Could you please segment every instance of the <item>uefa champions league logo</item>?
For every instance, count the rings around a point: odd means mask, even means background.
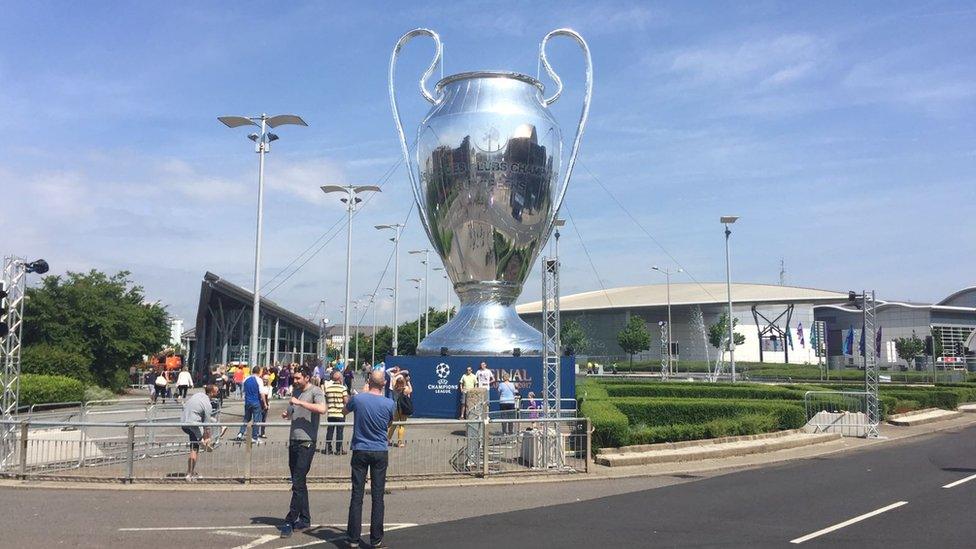
[[[450,368],[448,364],[444,363],[440,363],[436,366],[435,371],[437,375],[440,380],[445,380],[450,374]]]

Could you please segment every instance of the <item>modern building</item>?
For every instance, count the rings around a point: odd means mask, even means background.
[[[932,337],[931,347],[935,362],[946,367],[963,366],[966,358],[966,344],[976,328],[976,287],[969,287],[958,291],[935,304],[931,304],[878,300],[875,324],[881,336],[875,341],[879,364],[910,366],[896,356],[895,339],[915,336],[923,340],[928,336]],[[827,328],[827,347],[832,365],[857,365],[862,357],[861,333],[862,327],[862,312],[857,303],[844,303],[818,307],[815,312],[815,319],[825,321]],[[845,338],[852,342],[845,355]],[[918,368],[924,362],[920,358]]]
[[[809,330],[813,327],[815,306],[846,302],[848,293],[790,286],[737,283],[731,287],[733,316],[736,320],[736,333],[745,337],[745,343],[736,346],[736,360],[748,362],[817,363],[818,358],[808,339]],[[617,343],[617,335],[634,315],[644,320],[651,335],[651,349],[634,357],[643,360],[658,359],[666,349],[663,323],[667,322],[668,288],[665,283],[594,291],[560,297],[561,322],[577,321],[587,333],[588,345],[585,355],[610,358],[622,358],[627,356]],[[707,331],[727,310],[727,292],[725,283],[671,283],[670,288],[672,342],[677,343],[678,359],[698,361],[715,360],[718,349],[707,342]],[[517,306],[517,311],[523,319],[537,328],[541,327],[541,301]],[[801,325],[804,337],[801,342],[797,330]]]
[[[209,371],[217,364],[242,363],[248,362],[254,294],[207,271],[202,282],[192,350],[192,363],[195,371]],[[318,324],[286,309],[267,299],[261,298],[257,362],[259,366],[292,362],[302,363],[313,360],[318,356],[321,333]]]
[[[324,328],[325,339],[330,347],[335,348],[342,348],[344,341],[344,325],[329,325]],[[373,332],[373,325],[361,326],[351,325],[349,329],[350,341],[355,341],[355,334],[358,333],[367,337],[371,336]],[[380,330],[381,326],[376,326],[376,330]]]
[[[826,362],[834,367],[859,365],[861,358],[860,338],[862,321],[860,309],[848,300],[848,293],[789,286],[754,284],[732,284],[733,317],[737,319],[736,332],[746,339],[736,347],[736,361],[811,364]],[[651,349],[634,357],[646,360],[659,359],[666,348],[662,343],[662,323],[667,321],[667,284],[658,284],[601,290],[565,296],[560,299],[562,322],[577,320],[587,334],[588,347],[583,354],[610,359],[627,357],[617,343],[617,335],[634,315],[643,319],[651,336]],[[895,348],[895,339],[915,335],[923,340],[930,334],[936,363],[961,366],[964,361],[965,347],[976,329],[976,286],[959,290],[936,304],[878,300],[876,324],[881,335],[875,343],[881,365],[893,366],[899,362]],[[702,325],[707,330],[727,309],[725,283],[692,284],[671,283],[672,339],[677,343],[679,359],[699,361],[716,358],[717,349],[708,344],[702,333]],[[535,327],[540,328],[541,301],[517,306],[520,316]],[[818,352],[811,344],[812,328],[822,334],[823,348]],[[844,346],[844,341],[853,328],[853,345]],[[697,311],[701,311],[702,323],[697,321]]]
[[[184,320],[181,318],[171,318],[169,322],[170,330],[170,335],[169,344],[174,346],[180,344],[183,332],[184,332]]]

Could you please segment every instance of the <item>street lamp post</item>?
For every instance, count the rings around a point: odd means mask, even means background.
[[[450,296],[451,292],[451,285],[450,280],[447,274],[445,269],[441,267],[436,267],[432,270],[437,271],[442,271],[446,274],[442,275],[446,282],[446,302],[445,306],[446,318],[445,323],[450,320],[450,316],[451,300]]]
[[[424,321],[425,328],[424,333],[425,338],[429,333],[429,296],[428,285],[424,286]],[[429,257],[430,249],[425,248],[420,250],[414,250],[407,252],[410,254],[424,254],[424,260],[422,261],[425,266],[425,275],[423,279],[425,281],[429,281]]]
[[[336,185],[326,185],[321,187],[322,191],[326,193],[338,192],[345,193],[346,197],[339,199],[346,205],[347,213],[347,243],[346,288],[344,318],[344,329],[343,362],[348,365],[349,357],[349,315],[351,295],[351,265],[352,243],[352,218],[358,204],[363,200],[356,195],[363,192],[381,192],[380,187],[373,185],[361,185],[357,186],[351,185],[342,186]]]
[[[384,289],[390,292],[390,297],[393,301],[394,305],[394,317],[393,338],[391,342],[392,350],[394,356],[397,356],[397,350],[395,345],[396,340],[397,328],[395,324],[397,315],[396,314],[396,299],[397,293],[395,287],[388,287]],[[398,283],[394,285],[398,288]]]
[[[735,345],[734,336],[734,323],[732,311],[731,284],[730,255],[729,241],[731,233],[729,226],[737,221],[738,216],[721,216],[720,221],[725,227],[726,260],[727,282],[728,325],[729,335],[729,344],[731,372],[731,380],[734,384],[736,380],[736,370],[734,354]]]
[[[264,113],[259,116],[248,117],[242,116],[222,116],[217,119],[229,128],[235,128],[243,126],[256,126],[260,127],[260,133],[251,133],[247,137],[255,142],[255,152],[259,154],[259,168],[254,271],[253,282],[253,305],[249,354],[249,366],[254,369],[257,359],[260,313],[260,274],[263,221],[264,174],[265,156],[270,150],[270,143],[280,138],[275,134],[270,132],[269,128],[285,125],[308,126],[300,116],[288,114],[269,116]]]
[[[670,277],[672,273],[670,270],[660,268],[657,266],[652,266],[652,269],[661,272],[666,275],[667,295],[667,315],[668,319],[667,334],[667,352],[668,372],[670,376],[676,373],[673,363],[673,346],[672,323],[671,309],[670,286]],[[683,269],[679,268],[674,272],[678,273],[683,272]]]
[[[355,340],[355,350],[354,354],[355,358],[353,364],[354,366],[358,365],[359,351],[359,322],[357,319],[357,324],[355,330],[354,336]],[[354,301],[354,310],[356,310],[358,317],[358,312],[362,303],[359,299]],[[350,367],[349,361],[347,360],[343,366],[347,368]]]
[[[417,284],[416,288],[418,291],[418,308],[417,331],[417,346],[419,347],[421,339],[420,334],[420,323],[422,314],[421,309],[423,305],[423,300],[422,296],[419,292],[425,289],[424,278],[412,278],[408,280]]]
[[[370,366],[375,365],[376,337],[376,321],[377,313],[376,294],[374,293],[369,295],[370,299],[369,303],[373,310],[371,345],[371,361]]]
[[[392,352],[395,357],[398,353],[398,299],[399,277],[399,242],[402,231],[405,224],[386,224],[374,226],[378,230],[393,230],[394,236],[391,240],[394,244],[394,262],[395,266],[394,273],[394,287],[392,287],[394,304],[393,313]]]

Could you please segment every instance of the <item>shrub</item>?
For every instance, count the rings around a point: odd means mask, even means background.
[[[954,410],[959,406],[960,396],[952,390],[948,389],[902,388],[894,390],[882,390],[885,395],[894,397],[899,400],[912,401],[917,401],[920,406],[924,408],[928,408],[932,407],[950,410]]]
[[[91,357],[81,352],[49,344],[36,344],[24,348],[21,357],[21,373],[66,376],[87,383],[91,381],[92,377],[90,369],[92,362]]]
[[[803,400],[803,392],[787,388],[775,386],[751,385],[705,384],[644,383],[637,384],[632,383],[624,385],[607,385],[605,391],[612,397],[634,397],[720,398],[795,400]]]
[[[630,444],[651,444],[665,442],[671,442],[756,434],[778,430],[779,419],[774,415],[766,414],[747,414],[736,418],[720,418],[701,424],[679,424],[635,429],[630,438]]]
[[[724,418],[733,418],[751,414],[767,414],[774,415],[778,422],[777,429],[792,429],[802,427],[806,422],[806,414],[802,403],[795,401],[724,399],[684,399],[620,398],[613,401],[617,409],[626,416],[631,424],[643,423],[652,426],[661,426],[679,424],[701,424]]]
[[[629,444],[630,436],[630,430],[628,418],[609,402],[600,400],[596,401],[587,400],[582,403],[580,411],[586,417],[590,418],[593,431],[592,444],[594,452],[598,449],[604,447],[617,447]]]
[[[64,376],[36,374],[25,374],[20,377],[20,405],[27,406],[34,404],[57,402],[69,402],[82,401],[84,397],[84,385],[79,380]]]

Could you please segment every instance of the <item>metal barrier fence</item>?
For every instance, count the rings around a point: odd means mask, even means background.
[[[533,420],[543,417],[543,398],[530,399],[526,397],[516,397],[515,402],[515,408],[511,410],[504,410],[498,409],[501,403],[497,400],[490,400],[486,402],[489,409],[488,414],[492,419],[514,419],[523,421],[528,420]],[[577,417],[577,399],[563,398],[560,401],[560,412],[559,417],[565,419]],[[555,399],[552,399],[550,405],[555,408]]]
[[[388,478],[396,479],[422,477],[485,476],[498,474],[588,472],[590,467],[590,422],[585,419],[494,420],[482,421],[443,420],[415,420],[393,423]],[[61,422],[24,420],[0,422],[17,428],[15,458],[0,471],[0,477],[28,479],[141,482],[185,481],[189,441],[179,422]],[[238,439],[241,423],[210,423],[215,439],[211,452],[201,447],[196,468],[203,482],[288,482],[289,423],[264,423],[243,425],[244,435]],[[349,442],[352,435],[352,423],[321,423],[316,455],[308,478],[310,482],[345,481],[350,477]],[[560,456],[546,464],[541,458],[541,424],[552,421],[559,435]],[[263,429],[265,438],[252,439],[252,429]]]
[[[807,391],[804,395],[804,399],[807,421],[807,426],[813,428],[814,432],[835,432],[845,436],[867,437],[869,423],[868,412],[868,393],[861,391]]]

